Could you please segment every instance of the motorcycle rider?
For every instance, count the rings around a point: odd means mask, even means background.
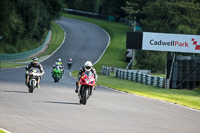
[[[64,72],[64,65],[63,67],[61,58],[58,58],[57,62],[60,66],[61,70],[61,78],[63,78],[63,76],[62,76]]]
[[[81,68],[80,69],[76,83],[76,88],[75,93],[78,93],[79,85],[78,87],[78,82],[79,82],[82,75],[82,73],[84,73],[86,71],[91,71],[94,75],[95,81],[97,82],[98,75],[96,74],[96,70],[94,69],[91,61],[86,61],[83,67]]]
[[[44,72],[45,74],[45,72],[42,65],[38,62],[38,58],[36,57],[35,57],[31,60],[33,61],[29,63],[27,67],[26,65],[25,71],[26,69],[25,80],[25,84],[28,85],[29,81],[30,76],[29,78],[29,72],[30,68],[35,67],[33,68],[38,68],[43,76]],[[40,88],[39,84],[40,82],[41,77],[38,77],[37,82],[37,86],[36,84],[37,88]]]
[[[71,67],[73,64],[71,57],[68,61],[68,66],[71,62]]]
[[[58,62],[60,66],[62,66],[62,62],[61,58],[58,58],[57,62]]]
[[[71,58],[67,61],[73,63]]]
[[[55,65],[53,65],[52,69],[54,69],[56,66],[60,66],[59,67],[62,71],[62,66],[58,63],[60,62],[56,62]],[[52,70],[51,74],[52,72],[52,78],[53,76],[53,70]]]

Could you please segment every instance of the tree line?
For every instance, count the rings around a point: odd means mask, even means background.
[[[31,45],[39,45],[46,32],[50,29],[51,25],[51,21],[53,21],[59,18],[60,18],[63,4],[61,0],[7,0],[0,0],[0,35],[2,39],[0,41],[0,52],[3,53],[11,53],[24,52],[22,51],[29,49],[27,48],[31,49],[34,47]]]

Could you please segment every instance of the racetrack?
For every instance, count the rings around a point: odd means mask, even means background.
[[[29,93],[27,88],[24,84],[24,68],[4,69],[0,70],[0,127],[8,130],[14,133],[80,133],[78,132],[87,133],[200,133],[200,112],[172,104],[133,95],[110,90],[103,87],[97,87],[92,96],[88,101],[87,105],[80,105],[77,94],[74,92],[75,88],[75,78],[70,77],[69,73],[74,70],[78,70],[83,65],[86,60],[90,60],[94,63],[99,58],[106,47],[109,39],[106,33],[102,29],[95,25],[82,21],[66,18],[64,18],[58,22],[66,32],[66,40],[62,46],[53,56],[42,62],[45,72],[46,72],[41,81],[41,88],[35,90],[33,94]],[[58,83],[54,83],[51,74],[51,67],[58,58],[62,58],[65,67],[69,58],[73,59],[74,64],[71,70],[65,69],[64,78]]]

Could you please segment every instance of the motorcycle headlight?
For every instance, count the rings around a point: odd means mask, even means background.
[[[85,78],[87,84],[89,84],[90,80],[91,79],[87,79]]]

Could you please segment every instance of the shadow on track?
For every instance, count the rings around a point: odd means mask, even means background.
[[[58,102],[46,101],[41,101],[45,103],[49,103],[62,104],[68,104],[81,105],[79,103],[75,103],[65,102]]]
[[[28,92],[24,91],[12,91],[6,90],[2,90],[2,92],[7,92],[20,93],[30,93],[27,91]]]

